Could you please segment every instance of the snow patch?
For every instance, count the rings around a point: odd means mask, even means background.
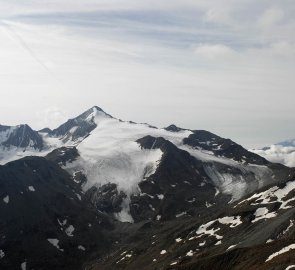
[[[229,247],[228,247],[227,251],[228,251],[236,247],[238,245],[233,245]]]
[[[158,195],[157,196],[159,200],[163,200],[164,199],[164,195],[162,194]]]
[[[206,241],[199,243],[200,248],[201,247],[205,246],[206,242]]]
[[[67,219],[66,219],[62,221],[61,222],[58,218],[57,220],[60,226],[65,226],[67,223]]]
[[[24,261],[21,265],[21,269],[24,270],[28,269],[27,268],[27,263],[25,262]]]
[[[209,208],[213,206],[214,205],[206,201],[205,206],[206,204],[206,208]]]
[[[178,214],[177,213],[176,218],[178,218],[184,216],[188,213],[187,212],[183,212]]]
[[[61,249],[59,246],[59,240],[57,239],[47,239],[48,242],[59,250],[63,252],[64,250],[65,249]]]
[[[283,231],[283,235],[284,235],[290,231],[290,230],[294,225],[294,220],[290,220],[290,224],[289,225],[286,229],[286,230]]]
[[[231,229],[232,228],[239,226],[241,223],[242,225],[241,217],[239,216],[230,216],[232,217],[225,216],[227,217],[220,218],[219,217],[218,222],[225,225],[230,225]]]
[[[177,238],[175,241],[178,243],[182,242],[182,239],[181,238]]]
[[[188,257],[192,257],[194,254],[195,253],[191,250],[188,252],[187,252],[186,256]]]
[[[279,251],[275,253],[274,253],[268,257],[268,258],[265,262],[271,261],[274,258],[282,254],[289,252],[290,250],[294,250],[295,248],[295,244],[292,244],[288,246],[283,248]]]
[[[65,232],[69,237],[73,237],[74,236],[73,233],[75,230],[74,226],[72,225],[70,225],[70,226],[66,228]]]
[[[86,248],[81,245],[79,245],[78,248],[79,250],[86,251]]]
[[[251,203],[252,205],[269,204],[277,203],[277,202],[281,203],[280,209],[288,209],[292,207],[293,206],[288,206],[289,202],[295,201],[295,198],[287,199],[289,200],[284,200],[284,199],[289,193],[295,189],[295,181],[291,181],[287,182],[285,187],[281,188],[275,186],[263,192],[254,195],[238,203],[237,206],[246,202],[251,201],[255,201]]]
[[[227,217],[220,218],[209,222],[200,226],[196,232],[199,238],[200,237],[204,235],[212,236],[219,240],[223,239],[223,236],[216,234],[220,229],[219,227],[215,229],[213,228],[209,229],[213,224],[217,222],[224,225],[230,225],[230,228],[234,228],[242,224],[241,217],[239,216],[230,216],[232,217],[225,216]],[[192,237],[188,240],[192,240],[196,238],[195,237]]]
[[[3,197],[3,202],[7,204],[9,203],[10,197],[7,195],[4,199]]]
[[[276,217],[276,213],[269,213],[268,209],[265,207],[261,208],[258,208],[254,214],[255,215],[255,219],[251,221],[253,222],[251,223],[254,223],[262,219],[269,219],[275,217]]]
[[[207,229],[211,226],[216,222],[216,219],[205,224],[200,226],[196,232],[196,234],[200,236],[205,235],[213,236],[214,237],[218,240],[220,240],[224,237],[217,234],[215,233],[217,232],[221,229],[220,228],[214,229],[215,228],[209,229]]]
[[[32,186],[30,186],[28,187],[29,191],[34,192],[35,192],[35,188]]]

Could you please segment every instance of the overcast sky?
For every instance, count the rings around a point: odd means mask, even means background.
[[[184,128],[209,130],[222,136],[231,138],[247,147],[263,146],[295,136],[294,107],[295,93],[295,4],[293,0],[107,0],[0,0],[0,123],[10,125],[26,123],[37,129],[47,126],[54,128],[68,118],[73,117],[94,105],[99,106],[112,115],[122,119],[148,123],[161,127],[174,123]]]

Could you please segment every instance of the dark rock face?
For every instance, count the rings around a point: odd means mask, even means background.
[[[67,142],[69,140],[77,141],[78,140],[82,140],[89,135],[91,131],[95,129],[97,126],[95,122],[94,121],[95,112],[100,112],[104,114],[108,117],[112,117],[106,113],[100,108],[96,106],[95,106],[77,117],[73,119],[70,119],[65,123],[60,126],[56,129],[49,133],[51,137],[61,137],[63,141],[63,142]]]
[[[37,131],[32,130],[28,125],[20,125],[16,127],[2,126],[0,124],[0,133],[4,134],[7,133],[6,135],[1,135],[5,137],[1,145],[8,148],[12,146],[21,148],[25,148],[32,147],[32,148],[41,150],[43,147],[43,140],[42,138]]]
[[[121,205],[122,205],[123,200],[128,196],[121,191],[120,193],[117,189],[117,185],[109,183],[110,184],[106,184],[99,187],[93,187],[88,190],[85,194],[85,199],[91,202],[99,211],[104,212],[110,214],[114,214],[120,212],[122,209]]]
[[[27,269],[81,269],[82,264],[94,251],[98,255],[107,250],[111,242],[107,232],[112,229],[112,222],[107,216],[100,214],[81,199],[83,195],[79,185],[75,183],[67,173],[55,164],[43,158],[31,157],[12,162],[0,167],[0,248],[2,256],[0,263],[1,269],[21,269],[21,264],[26,263]]]
[[[147,136],[137,141],[144,149],[155,149],[159,148],[164,153],[155,173],[143,181],[139,183],[140,193],[131,196],[130,212],[133,218],[137,222],[152,219],[161,221],[174,219],[178,217],[187,216],[194,216],[208,211],[208,207],[213,209],[219,206],[216,203],[222,201],[227,202],[229,199],[225,196],[215,196],[216,191],[205,171],[201,162],[192,157],[189,153],[178,148],[170,142],[162,138],[156,138]]]
[[[185,129],[180,128],[173,124],[165,128],[164,129],[168,131],[175,132],[179,132],[185,130]]]
[[[76,160],[79,155],[78,151],[77,151],[76,147],[62,147],[54,150],[46,156],[46,160],[47,159],[58,164],[62,166],[65,166],[68,162],[70,163]]]
[[[229,139],[225,139],[218,136],[210,132],[203,130],[195,130],[189,137],[184,139],[183,143],[196,148],[198,148],[213,152],[216,156],[220,156],[232,159],[236,161],[241,162],[250,163],[258,165],[265,165],[270,163],[267,160],[254,153],[250,152],[242,147],[242,146],[237,144]]]
[[[237,144],[229,139],[222,138],[210,132],[202,130],[198,130],[183,140],[184,144],[188,145],[194,148],[210,151],[216,156],[228,158],[246,165],[263,166],[270,169],[271,175],[266,176],[267,180],[263,185],[269,185],[279,183],[285,180],[292,171],[287,167],[281,164],[275,164],[268,161],[264,158],[243,148],[242,146]],[[233,175],[244,178],[247,184],[247,190],[246,195],[254,191],[261,186],[261,182],[257,181],[257,176],[250,172],[246,172],[243,168],[236,168],[216,162],[206,164],[207,170],[211,168],[218,172],[229,172]],[[209,174],[211,179],[213,176]]]

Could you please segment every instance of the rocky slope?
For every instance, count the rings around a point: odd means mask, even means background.
[[[24,148],[22,149],[30,148],[34,149],[41,150],[43,146],[43,142],[42,138],[39,134],[39,133],[31,129],[28,125],[10,126],[6,126],[0,125],[0,146],[3,148]]]
[[[111,256],[101,258],[101,260],[92,264],[92,269],[106,270],[111,269],[190,269],[223,269],[227,270],[254,269],[282,270],[291,269],[295,264],[294,256],[295,252],[295,240],[294,236],[295,228],[295,207],[295,178],[290,176],[285,182],[280,185],[261,190],[245,199],[213,212],[209,210],[198,217],[191,218],[185,217],[167,222],[146,222],[139,227],[135,225],[130,225],[128,237],[112,252]]]
[[[108,232],[112,229],[112,221],[105,215],[96,211],[82,199],[83,194],[79,185],[74,182],[70,175],[54,163],[40,157],[29,157],[0,166],[0,263],[1,269],[80,269],[86,258],[93,253],[101,254],[107,250],[111,241],[108,236]]]

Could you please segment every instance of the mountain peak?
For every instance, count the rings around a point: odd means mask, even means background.
[[[165,129],[165,130],[173,132],[179,132],[185,130],[185,129],[175,126],[177,125],[172,124],[167,127],[163,129]]]
[[[94,106],[89,109],[78,116],[74,118],[70,119],[66,122],[50,132],[50,136],[54,137],[58,137],[62,138],[63,142],[72,141],[79,142],[89,135],[91,131],[97,127],[97,122],[103,119],[110,118],[114,118],[108,114],[99,107],[98,106]]]
[[[97,116],[98,114],[102,114],[107,116],[108,117],[113,118],[110,114],[106,113],[103,109],[95,105],[96,106],[94,106],[87,110],[76,118],[82,118],[89,119],[89,118]]]

